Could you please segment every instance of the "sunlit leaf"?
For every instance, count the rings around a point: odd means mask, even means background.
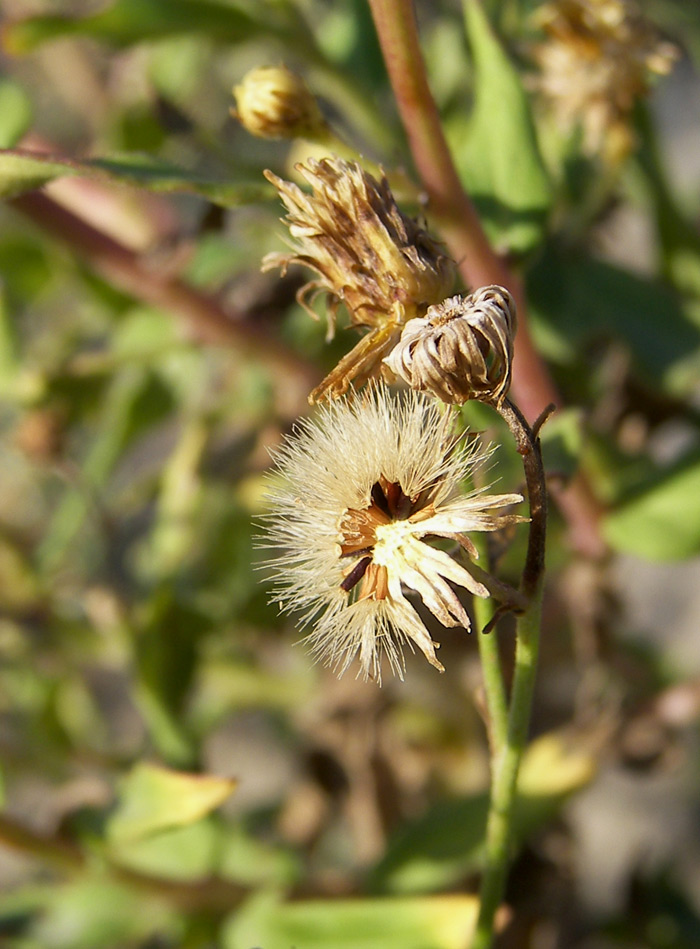
[[[176,771],[148,763],[139,763],[123,781],[117,806],[109,821],[108,830],[109,839],[116,844],[145,837],[163,830],[190,825],[204,817],[223,803],[235,791],[236,781],[229,778]]]
[[[463,949],[468,943],[475,924],[478,908],[477,898],[465,894],[431,897],[315,900],[281,903],[270,897],[257,898],[235,914],[224,929],[223,949],[248,949],[252,946],[262,946],[266,949],[288,949],[293,946],[303,949],[422,949]]]
[[[473,56],[474,78],[474,103],[469,122],[453,126],[451,135],[454,154],[461,174],[483,217],[485,227],[497,246],[523,252],[541,239],[545,215],[551,201],[551,188],[538,148],[528,101],[519,75],[494,34],[480,3],[469,0],[463,4],[468,39]]]
[[[614,549],[655,561],[667,561],[680,560],[700,553],[700,457],[696,456],[658,477],[650,484],[638,490],[636,494],[607,516],[604,525],[605,536]]]
[[[5,148],[12,147],[22,136],[30,126],[33,115],[33,106],[29,97],[23,88],[17,83],[3,78],[0,82],[0,147]]]
[[[187,882],[199,881],[210,877],[216,872],[220,853],[220,829],[213,821],[204,819],[183,826],[123,839],[111,839],[109,852],[110,860],[139,873],[169,880]]]

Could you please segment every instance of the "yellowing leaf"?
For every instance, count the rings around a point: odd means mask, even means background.
[[[108,837],[114,844],[145,837],[170,828],[186,826],[203,818],[226,800],[234,790],[237,782],[233,779],[174,771],[160,766],[145,763],[137,765],[124,781],[117,808],[108,824]]]
[[[475,896],[459,895],[446,895],[431,897],[316,900],[288,903],[280,903],[268,894],[250,902],[233,916],[225,928],[223,943],[225,949],[248,949],[252,946],[263,946],[267,949],[288,949],[292,945],[304,949],[423,949],[464,949],[470,942],[478,912],[478,902]]]
[[[590,782],[596,774],[596,762],[591,753],[574,748],[562,733],[555,732],[544,735],[532,743],[524,756],[519,776],[518,789],[521,797],[557,797],[569,794]]]

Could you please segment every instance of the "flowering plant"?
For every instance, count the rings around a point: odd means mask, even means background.
[[[697,4],[624,0],[509,1],[309,0],[5,0],[0,38],[0,277],[0,737],[3,801],[0,817],[0,942],[9,949],[247,949],[251,948],[455,949],[536,945],[700,945],[693,836],[698,701],[694,557],[700,553],[697,385],[700,252],[696,106],[700,43]]]

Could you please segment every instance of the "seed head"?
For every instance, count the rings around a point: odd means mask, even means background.
[[[284,610],[298,611],[301,625],[311,628],[308,640],[315,655],[343,673],[358,654],[361,676],[381,679],[381,654],[385,653],[394,672],[403,677],[402,646],[415,644],[436,669],[444,671],[435,654],[436,646],[409,598],[411,592],[421,598],[425,608],[444,626],[470,628],[469,618],[452,584],[483,598],[489,593],[462,563],[427,541],[442,538],[453,539],[472,559],[479,556],[468,534],[473,531],[493,531],[524,519],[511,513],[491,513],[523,500],[519,494],[491,495],[480,489],[465,493],[464,483],[491,455],[452,433],[452,419],[435,401],[412,391],[395,398],[385,386],[371,386],[365,392],[322,404],[314,418],[303,421],[277,457],[277,482],[270,495],[271,505],[264,544],[277,552],[271,563],[277,601]]]
[[[601,154],[612,164],[620,161],[630,150],[634,141],[629,119],[635,102],[648,91],[651,74],[666,75],[679,55],[673,44],[661,40],[654,27],[642,17],[633,0],[552,0],[538,8],[537,19],[548,38],[533,48],[533,57],[539,66],[540,74],[532,83],[552,105],[556,120],[566,132],[580,123],[583,129],[583,150],[590,155]]]
[[[413,319],[406,324],[398,344],[385,361],[390,369],[416,390],[427,391],[445,403],[460,404],[471,399],[500,404],[510,388],[514,338],[516,329],[516,310],[513,298],[505,288],[493,285],[481,288],[467,297],[455,296],[429,308],[424,318]]]
[[[424,314],[430,305],[444,298],[454,282],[454,263],[427,232],[398,208],[385,177],[378,181],[357,163],[330,158],[295,166],[312,187],[311,195],[267,170],[264,175],[276,186],[288,211],[287,221],[292,239],[292,253],[268,255],[263,262],[263,270],[281,267],[283,274],[290,264],[303,264],[318,275],[299,290],[298,301],[314,318],[318,318],[311,305],[319,294],[326,294],[329,338],[333,336],[338,306],[343,302],[355,327],[368,329],[368,333],[311,395],[311,402],[345,393],[352,380],[359,386],[381,370],[381,362],[394,346],[406,321]]]
[[[327,128],[316,100],[301,77],[284,66],[256,68],[246,74],[240,84],[234,87],[233,93],[236,101],[236,109],[231,112],[249,132],[257,137],[276,139],[303,137],[313,140],[323,136]]]

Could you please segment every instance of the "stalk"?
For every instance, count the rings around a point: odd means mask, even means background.
[[[471,949],[489,949],[493,944],[495,915],[504,895],[513,842],[513,820],[517,791],[517,778],[528,735],[539,650],[547,510],[546,487],[536,423],[534,430],[529,427],[515,405],[506,399],[499,410],[511,430],[522,458],[527,485],[531,519],[527,554],[521,582],[521,591],[528,599],[528,605],[517,621],[515,666],[505,743],[492,752],[492,786],[486,832],[485,868],[481,886],[479,916]]]

